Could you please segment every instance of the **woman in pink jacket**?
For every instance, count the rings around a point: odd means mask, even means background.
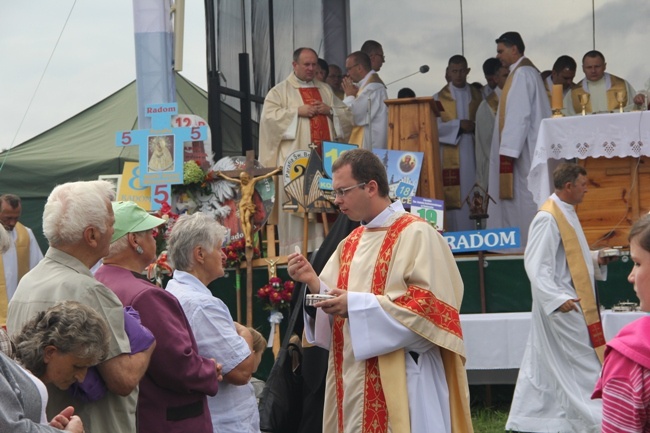
[[[603,398],[603,411],[602,432],[650,432],[650,316],[636,320],[625,327],[607,345],[601,377],[597,383],[592,398]],[[650,215],[646,215],[636,222],[631,229],[629,236],[631,258],[633,262],[633,268],[627,280],[634,285],[634,289],[640,301],[641,311],[650,312]]]

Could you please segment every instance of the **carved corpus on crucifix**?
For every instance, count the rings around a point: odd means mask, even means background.
[[[276,265],[276,264],[279,260],[279,257],[274,260],[270,258],[263,259],[267,262],[269,279],[270,279],[277,276]]]
[[[253,326],[252,313],[252,279],[253,239],[253,220],[257,208],[256,208],[253,198],[255,191],[255,186],[258,181],[268,178],[282,171],[282,168],[262,168],[256,169],[254,166],[254,152],[249,150],[246,154],[246,162],[243,170],[220,171],[216,173],[216,176],[238,184],[240,185],[241,193],[241,197],[238,208],[239,212],[239,216],[245,240],[246,248],[245,252],[247,272],[246,290],[247,308],[247,317],[246,315],[247,326]]]

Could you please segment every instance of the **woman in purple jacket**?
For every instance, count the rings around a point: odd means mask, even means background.
[[[125,307],[130,306],[139,312],[141,323],[153,333],[157,344],[146,373],[140,383],[137,410],[137,424],[139,433],[182,433],[189,432],[212,433],[212,425],[206,397],[216,395],[221,377],[221,367],[215,360],[199,356],[196,342],[182,308],[175,297],[147,280],[142,272],[156,258],[156,245],[152,230],[166,221],[149,214],[133,202],[114,202],[113,209],[115,216],[114,233],[111,243],[109,255],[103,259],[103,266],[95,273],[95,278],[114,291]]]

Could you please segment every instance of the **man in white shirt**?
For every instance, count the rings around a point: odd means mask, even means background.
[[[9,248],[4,254],[0,255],[0,326],[5,325],[8,302],[12,298],[20,279],[44,257],[31,229],[23,225],[19,221],[22,211],[21,198],[13,194],[5,194],[0,197],[0,222],[11,238],[11,243]]]
[[[567,95],[575,85],[573,81],[576,74],[577,65],[574,59],[567,55],[562,55],[556,59],[550,74],[544,79],[544,84],[549,97],[549,101],[551,100],[551,96],[553,85],[561,84],[563,87],[563,96]]]
[[[476,167],[474,133],[475,129],[476,112],[483,99],[481,92],[467,83],[467,77],[470,71],[467,64],[467,60],[461,55],[454,55],[449,59],[447,68],[451,81],[434,95],[434,99],[442,104],[444,110],[437,119],[439,135],[443,186],[445,205],[445,225],[447,231],[465,231],[475,229],[475,222],[469,219],[469,206],[464,203],[476,181]]]
[[[607,64],[603,54],[595,49],[584,54],[582,61],[582,67],[585,77],[564,97],[564,107],[567,115],[582,114],[581,95],[588,94],[588,101],[585,105],[585,113],[613,112],[622,106],[625,112],[631,110],[635,104],[640,105],[644,104],[644,95],[638,95],[632,86],[624,79],[605,72]]]
[[[371,63],[371,69],[377,73],[381,70],[381,68],[385,62],[385,56],[382,45],[378,42],[373,40],[366,40],[362,45],[360,51],[368,55]]]
[[[498,108],[499,101],[501,94],[509,73],[509,68],[505,67],[497,60],[497,65],[491,64],[490,67],[496,66],[494,72],[490,71],[495,80],[496,85],[494,89],[478,107],[476,115],[475,144],[476,168],[476,181],[483,189],[487,190],[490,161],[490,152],[495,122],[495,118]]]
[[[337,65],[333,64],[329,64],[329,72],[326,79],[326,83],[329,84],[332,90],[337,97],[342,100],[345,96],[341,85],[343,76],[341,68]]]
[[[492,56],[484,61],[482,68],[487,84],[483,86],[481,91],[484,99],[486,99],[497,87],[497,81],[496,72],[499,68],[501,66],[501,62],[497,59]]]
[[[500,252],[522,252],[527,240],[528,228],[537,210],[532,194],[528,189],[527,179],[532,162],[539,128],[542,120],[551,116],[550,104],[539,71],[528,58],[524,56],[525,45],[518,32],[506,32],[497,39],[497,57],[510,71],[500,98],[491,147],[488,192],[497,203],[491,205],[487,222],[487,229],[511,227],[519,227],[520,231],[521,247],[510,251],[500,250]]]
[[[388,109],[384,102],[387,98],[386,87],[376,72],[372,69],[370,57],[360,50],[347,56],[345,64],[348,76],[343,79],[342,84],[345,93],[344,104],[348,106],[352,114],[353,122],[353,128],[349,142],[365,149],[387,149],[387,133]]]
[[[541,207],[531,223],[529,241],[525,252],[524,263],[531,286],[533,300],[531,330],[519,373],[507,423],[506,430],[533,432],[575,432],[596,433],[601,431],[602,400],[591,400],[591,395],[600,372],[605,343],[595,295],[595,279],[605,280],[609,258],[600,257],[597,251],[591,252],[574,207],[583,201],[588,185],[585,168],[573,163],[562,163],[553,172],[555,192]]]

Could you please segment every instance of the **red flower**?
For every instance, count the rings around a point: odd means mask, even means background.
[[[279,292],[275,291],[272,291],[269,295],[269,300],[274,304],[279,304],[282,300],[282,296]]]
[[[295,286],[294,282],[290,280],[283,282],[281,278],[277,276],[270,278],[268,283],[257,291],[258,298],[262,300],[264,304],[264,308],[268,310],[275,310],[284,308],[288,308],[292,295]]]

